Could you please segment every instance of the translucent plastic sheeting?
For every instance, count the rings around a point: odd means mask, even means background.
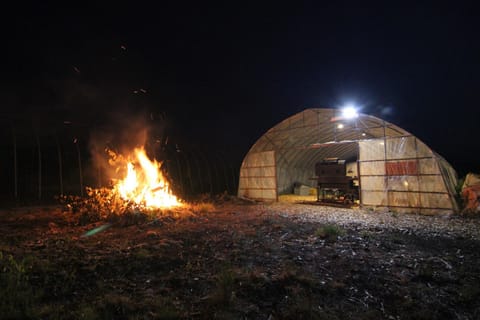
[[[361,185],[361,201],[364,206],[385,207],[401,211],[418,212],[423,210],[429,213],[448,210],[456,211],[456,204],[447,185],[456,179],[453,169],[452,177],[446,176],[440,171],[439,163],[442,159],[438,157],[424,144],[413,136],[404,136],[402,137],[388,137],[359,141],[359,162]],[[447,166],[445,170],[449,171]]]
[[[418,193],[406,192],[398,192],[390,190],[387,192],[388,202],[388,206],[391,207],[400,207],[415,208],[419,208],[421,203],[420,202],[420,198]]]
[[[381,176],[382,179],[384,179],[385,171],[385,163],[382,159],[381,161],[377,160],[376,161],[362,162],[360,162],[359,167],[362,176],[366,177],[373,176]]]
[[[437,155],[438,166],[442,175],[445,185],[449,193],[449,197],[455,212],[458,212],[460,208],[454,196],[456,193],[456,189],[458,182],[458,177],[456,172],[445,159]]]
[[[359,149],[360,161],[382,161],[381,164],[385,159],[385,139],[382,138],[378,139],[373,139],[369,140],[359,141]]]
[[[246,197],[261,200],[277,200],[276,174],[275,157],[274,151],[266,151],[268,152],[253,153],[249,154],[244,160],[241,169],[240,174],[238,195],[241,197]]]
[[[386,143],[385,151],[387,159],[411,159],[417,157],[417,152],[415,140],[417,140],[413,137],[402,137],[398,138],[389,138],[385,139]]]

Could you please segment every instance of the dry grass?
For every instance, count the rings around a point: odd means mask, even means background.
[[[192,211],[195,213],[210,213],[215,211],[216,209],[214,204],[210,202],[198,202],[200,203],[196,203],[188,205],[191,211]]]
[[[317,200],[317,196],[315,195],[301,195],[289,194],[279,195],[279,202],[281,202],[294,203],[307,201],[308,202]]]

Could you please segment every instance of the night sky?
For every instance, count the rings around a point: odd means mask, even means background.
[[[262,4],[257,3],[227,2],[219,7],[203,2],[148,6],[138,3],[74,7],[47,6],[43,3],[10,10],[3,24],[2,114],[4,118],[26,113],[47,115],[97,125],[108,122],[111,114],[147,113],[163,119],[180,144],[200,144],[210,148],[234,148],[242,157],[260,135],[285,118],[307,108],[327,107],[336,108],[347,102],[357,103],[362,112],[383,118],[411,132],[444,157],[461,173],[480,170],[480,142],[478,138],[480,71],[479,14],[474,6],[460,1],[447,5],[392,6],[376,3],[357,2],[353,5],[336,1],[321,6],[318,1]]]

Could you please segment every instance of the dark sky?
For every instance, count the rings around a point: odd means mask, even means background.
[[[102,123],[110,113],[133,112],[149,112],[166,117],[170,130],[184,143],[203,144],[213,148],[227,146],[235,148],[242,155],[268,129],[285,118],[306,108],[337,107],[350,100],[362,107],[361,112],[381,117],[410,131],[443,156],[459,171],[480,171],[478,128],[479,119],[480,55],[478,11],[472,3],[457,1],[445,6],[436,1],[433,5],[395,6],[386,1],[377,3],[332,1],[323,6],[320,1],[265,4],[227,1],[221,6],[198,2],[194,5],[179,1],[170,5],[118,4],[62,7],[39,4],[12,9],[4,21],[2,89],[4,116],[22,112],[50,114],[92,124]]]

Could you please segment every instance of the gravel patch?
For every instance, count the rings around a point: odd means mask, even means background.
[[[400,214],[389,212],[376,212],[369,210],[358,208],[351,209],[316,205],[284,203],[279,202],[270,204],[262,204],[255,206],[250,206],[248,210],[262,210],[270,214],[288,217],[305,222],[315,222],[329,224],[337,224],[347,228],[354,229],[359,231],[363,229],[367,230],[376,229],[387,231],[398,231],[403,233],[419,235],[431,237],[462,238],[476,240],[480,240],[480,221],[479,217],[464,217],[457,215],[446,215],[432,216],[409,214]]]

